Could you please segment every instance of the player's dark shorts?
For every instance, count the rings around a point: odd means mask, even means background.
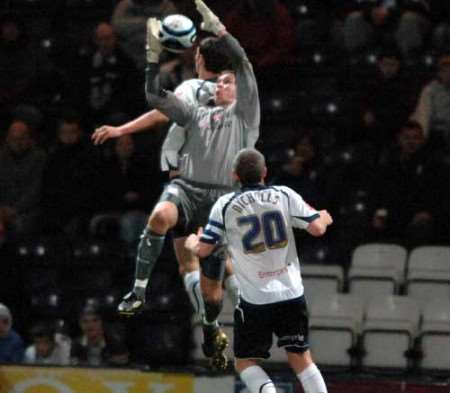
[[[309,349],[308,338],[308,318],[306,302],[304,296],[281,302],[261,305],[257,305],[246,302],[242,299],[234,314],[234,352],[236,358],[247,359],[269,358],[273,335],[274,333],[278,339],[277,343],[278,347],[283,347],[286,351],[296,353],[302,353]]]
[[[198,227],[206,225],[212,207],[219,197],[233,190],[228,187],[223,187],[202,183],[193,182],[185,179],[177,178],[171,181],[165,188],[160,198],[159,202],[166,201],[170,201],[177,205],[179,212],[178,224],[173,229],[174,237],[183,237],[197,231]]]
[[[192,233],[196,233],[199,227],[205,227],[212,207],[219,197],[233,190],[228,187],[223,187],[202,183],[193,182],[185,179],[178,178],[171,181],[165,188],[158,202],[169,201],[175,204],[178,208],[179,216],[177,224],[172,230],[174,238],[183,237],[187,236]],[[224,269],[224,259],[215,258],[211,258],[202,262],[202,274],[211,279],[216,280],[222,280]]]

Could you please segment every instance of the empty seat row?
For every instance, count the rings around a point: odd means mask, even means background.
[[[365,312],[361,313],[358,304],[365,304],[358,296],[341,294],[331,298],[316,298],[311,306],[310,340],[317,362],[326,365],[351,366],[357,364],[367,368],[386,368],[405,369],[420,365],[421,369],[440,370],[450,370],[450,312],[450,298],[436,299],[428,304],[427,308],[422,313],[415,299],[405,296],[394,296],[376,297],[369,302],[365,308]]]
[[[376,296],[400,294],[407,294],[417,300],[421,308],[425,307],[428,301],[433,299],[450,297],[450,247],[438,246],[424,246],[413,249],[409,255],[404,247],[394,244],[373,243],[359,246],[354,250],[350,268],[346,276],[342,267],[338,265],[322,265],[306,264],[302,265],[302,273],[307,299],[311,300],[316,296],[326,293],[332,294],[346,291],[359,296],[366,301]]]
[[[354,251],[351,266],[348,274],[349,292],[357,294],[367,299],[375,295],[399,294],[401,288],[405,287],[405,293],[426,304],[428,300],[438,297],[450,297],[450,247],[440,246],[423,246],[415,248],[408,255],[406,249],[400,245],[390,244],[374,243],[359,246]]]
[[[426,370],[446,371],[450,369],[450,299],[436,299],[422,312],[414,299],[404,296],[393,296],[377,297],[367,304],[358,296],[347,294],[339,294],[332,296],[316,297],[310,304],[310,326],[309,339],[315,361],[323,366],[360,367],[367,369],[408,369],[419,366]],[[201,324],[194,324],[194,339],[195,345],[192,355],[197,360],[205,359],[201,350],[202,334]],[[271,350],[271,362],[286,362],[285,351],[276,346],[276,337]],[[233,359],[232,346],[232,322],[228,321],[222,327],[230,339],[230,346],[227,350],[228,357]]]

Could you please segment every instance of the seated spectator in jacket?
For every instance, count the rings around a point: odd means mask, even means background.
[[[43,74],[50,68],[50,64],[49,60],[40,47],[31,43],[30,37],[27,31],[27,25],[19,14],[7,13],[0,16],[0,118],[11,112],[19,104],[26,102],[33,102],[36,94],[41,94],[36,90],[36,86]]]
[[[141,79],[134,63],[118,46],[116,33],[110,23],[102,22],[96,25],[94,32],[92,49],[82,53],[75,63],[72,72],[74,82],[71,86],[70,94],[75,105],[94,124],[104,123],[108,117],[116,113],[126,113],[130,115],[136,115],[145,106],[142,98],[139,107]]]
[[[367,133],[363,137],[372,143],[379,150],[388,144],[394,142],[397,131],[406,121],[414,107],[416,93],[414,81],[407,79],[402,70],[402,62],[400,54],[396,47],[387,47],[382,49],[377,62],[377,67],[375,73],[363,81],[361,88],[363,124]]]
[[[321,191],[320,176],[322,169],[319,165],[319,161],[317,155],[317,150],[310,133],[305,132],[294,145],[294,150],[289,151],[289,158],[283,166],[281,172],[270,182],[276,185],[285,185],[293,189],[297,192],[314,207],[321,207],[323,200]]]
[[[361,0],[358,8],[351,11],[345,19],[343,27],[344,47],[352,54],[358,54],[372,47],[382,46],[388,43],[394,43],[400,48],[403,58],[412,58],[419,52],[424,49],[425,43],[431,27],[429,12],[429,3],[425,0],[408,0],[401,3],[397,0]]]
[[[86,230],[87,223],[90,217],[102,203],[101,197],[103,172],[101,158],[84,137],[84,128],[80,117],[76,114],[67,114],[60,119],[57,129],[57,144],[49,155],[48,162],[44,174],[43,198],[42,203],[44,218],[48,223],[50,227],[62,229],[70,236],[82,235]],[[103,194],[104,199],[108,197]]]
[[[18,335],[12,327],[13,322],[11,313],[8,307],[1,303],[0,304],[0,363],[18,363],[22,361],[24,353],[24,347],[22,338]]]
[[[441,55],[438,61],[438,69],[436,78],[424,87],[421,92],[415,112],[411,118],[420,123],[426,136],[435,147],[450,148],[450,54]]]
[[[2,146],[0,146],[0,207],[3,211],[8,212],[8,216],[13,218],[13,227],[20,234],[26,234],[32,232],[35,228],[36,220],[39,213],[39,203],[41,198],[42,180],[43,172],[46,160],[46,156],[44,152],[37,147],[34,135],[34,131],[28,123],[22,120],[14,119],[10,124],[6,133],[6,139]]]
[[[131,135],[123,135],[114,141],[114,146],[111,155],[106,162],[105,184],[108,188],[104,190],[108,197],[108,205],[104,205],[105,211],[107,208],[106,214],[118,216],[118,220],[120,224],[120,238],[129,244],[133,244],[138,240],[147,220],[147,211],[152,204],[156,202],[158,195],[159,187],[155,187],[155,182],[160,183],[160,176],[152,169],[152,165],[147,156],[136,152],[136,147],[134,139]]]
[[[58,365],[62,366],[70,364],[70,339],[60,333],[56,333],[53,324],[49,323],[37,323],[32,327],[31,332],[32,343],[25,351],[24,362],[29,364],[44,365]]]
[[[117,333],[107,329],[99,312],[94,306],[86,306],[81,312],[79,320],[79,325],[81,329],[81,336],[72,341],[71,356],[71,364],[85,366],[123,366],[127,364],[129,360],[129,353],[124,343]]]
[[[408,121],[399,131],[395,145],[388,149],[381,158],[380,166],[373,184],[374,210],[372,221],[372,226],[380,240],[401,242],[408,246],[434,242],[435,237],[437,213],[439,214],[440,197],[438,191],[441,186],[433,151],[427,145],[423,130],[420,124],[414,121]]]

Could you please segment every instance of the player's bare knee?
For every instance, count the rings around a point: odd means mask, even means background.
[[[243,359],[235,358],[234,365],[234,367],[237,373],[240,373],[247,368],[253,366],[258,365],[258,361],[257,361],[254,359]]]
[[[169,215],[168,215],[166,210],[162,209],[158,210],[155,210],[151,215],[149,219],[148,225],[151,230],[158,233],[166,233],[171,227],[171,220]]]
[[[234,273],[231,260],[229,257],[227,257],[225,265],[224,277],[226,278],[234,274]]]
[[[196,259],[193,255],[189,258],[187,258],[182,261],[179,263],[183,265],[186,272],[187,273],[194,271],[198,271],[199,269],[199,264],[198,259]]]
[[[211,288],[212,287],[203,288],[202,286],[202,295],[206,302],[212,303],[215,304],[221,303],[223,298],[223,291],[219,282],[219,287],[215,287]]]
[[[301,372],[311,365],[313,362],[311,355],[311,353],[308,349],[306,352],[300,353],[287,352],[288,361],[292,369],[297,373]]]

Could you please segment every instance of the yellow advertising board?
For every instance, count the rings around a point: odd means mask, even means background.
[[[131,370],[111,369],[93,369],[73,368],[0,366],[0,393],[193,393],[194,378],[191,374],[151,373]]]

